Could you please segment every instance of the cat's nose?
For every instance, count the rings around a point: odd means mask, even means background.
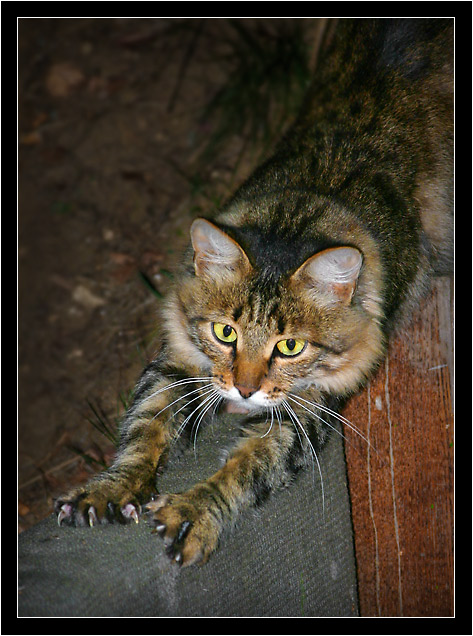
[[[255,387],[250,387],[236,384],[235,387],[240,393],[243,398],[248,398],[255,393],[258,389]]]

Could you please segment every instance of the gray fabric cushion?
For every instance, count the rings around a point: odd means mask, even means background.
[[[179,617],[356,616],[358,612],[354,550],[342,437],[334,433],[320,457],[325,493],[325,509],[323,513],[320,477],[316,466],[300,473],[290,487],[277,491],[261,508],[244,512],[235,527],[224,536],[219,549],[206,565],[180,569],[165,557],[162,541],[147,523],[80,528],[58,527],[56,518],[52,516],[19,536],[19,616],[175,616]],[[181,457],[172,457],[166,472],[159,480],[160,493],[183,490],[215,471],[238,428],[238,416],[227,416],[199,431],[195,449],[191,446]]]

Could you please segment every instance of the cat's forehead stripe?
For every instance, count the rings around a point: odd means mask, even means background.
[[[243,312],[243,307],[244,306],[240,305],[233,310],[233,312],[232,316],[234,321],[237,322],[241,316]]]

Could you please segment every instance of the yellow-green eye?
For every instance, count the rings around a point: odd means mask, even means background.
[[[212,323],[213,332],[217,339],[225,343],[232,343],[236,341],[237,337],[236,331],[229,325],[218,323]]]
[[[281,341],[277,343],[276,347],[280,353],[286,356],[294,356],[300,353],[305,347],[307,341],[296,339],[287,339]]]

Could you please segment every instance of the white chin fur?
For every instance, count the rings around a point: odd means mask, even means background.
[[[227,400],[226,411],[230,413],[248,413],[254,411],[260,410],[261,408],[268,407],[275,404],[275,401],[270,401],[265,393],[261,391],[256,392],[248,398],[242,398],[238,390],[234,386],[232,388],[224,393]]]

